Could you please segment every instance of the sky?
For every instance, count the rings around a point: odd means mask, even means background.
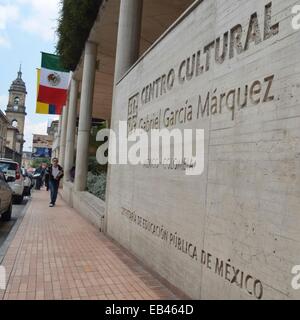
[[[36,68],[41,67],[41,51],[51,53],[55,53],[55,47],[57,40],[55,30],[56,30],[60,7],[60,0],[0,0],[0,110],[5,111],[8,101],[8,91],[11,84],[17,77],[20,64],[22,64],[23,80],[25,81],[28,94],[26,100],[26,110],[27,114],[25,125],[25,142],[24,151],[32,151],[32,134],[46,134],[48,121],[58,118],[52,116],[35,114],[36,96]]]

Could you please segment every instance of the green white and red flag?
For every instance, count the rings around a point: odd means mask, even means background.
[[[64,68],[61,63],[60,57],[56,55],[46,53],[42,53],[42,62],[39,86],[38,97],[37,101],[53,105],[62,106],[66,105],[69,83],[70,79],[70,75],[69,71]]]

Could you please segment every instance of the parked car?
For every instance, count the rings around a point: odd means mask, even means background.
[[[13,199],[14,203],[20,204],[23,202],[24,194],[24,182],[25,180],[21,172],[20,167],[18,163],[12,160],[8,159],[0,159],[0,171],[4,173],[6,180],[8,183],[13,192]]]
[[[34,184],[33,180],[25,168],[22,168],[21,171],[24,178],[24,191],[23,195],[26,197],[31,195],[31,190]]]
[[[7,221],[11,220],[12,208],[12,193],[13,193],[6,180],[5,174],[2,172],[0,172],[0,215],[1,221]]]

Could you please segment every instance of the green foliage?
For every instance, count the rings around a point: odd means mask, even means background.
[[[57,32],[59,39],[56,48],[57,53],[61,56],[63,66],[67,69],[74,71],[79,61],[84,48],[85,43],[88,38],[91,29],[97,17],[100,6],[103,0],[61,0],[61,9]]]
[[[39,167],[41,164],[45,164],[49,165],[51,164],[51,160],[47,158],[38,158],[33,160],[32,160],[31,164],[32,168],[36,168],[35,169]]]
[[[87,182],[87,186],[88,192],[105,201],[105,197],[107,178],[107,166],[103,166],[97,163],[96,157],[89,157],[88,172]]]
[[[89,172],[88,174],[87,183],[87,187],[89,192],[104,201],[105,201],[105,197],[107,178],[107,173],[105,172],[103,172],[97,175],[92,174],[94,173]]]
[[[89,157],[88,170],[90,172],[94,175],[99,175],[103,173],[103,172],[106,173],[107,171],[107,165],[105,166],[101,165],[97,162],[96,157]]]
[[[93,150],[93,154],[95,154],[97,149],[103,144],[103,143],[96,141],[96,139],[98,132],[106,128],[106,123],[104,122],[102,123],[97,125],[93,125],[91,129],[91,131],[89,143],[90,148]]]

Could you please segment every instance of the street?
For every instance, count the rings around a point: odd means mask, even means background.
[[[23,211],[28,202],[28,199],[24,199],[23,203],[20,205],[13,205],[13,210],[12,217],[11,221],[7,222],[4,222],[0,221],[0,264],[9,244],[9,236],[10,236],[13,229],[20,221],[21,220]]]

